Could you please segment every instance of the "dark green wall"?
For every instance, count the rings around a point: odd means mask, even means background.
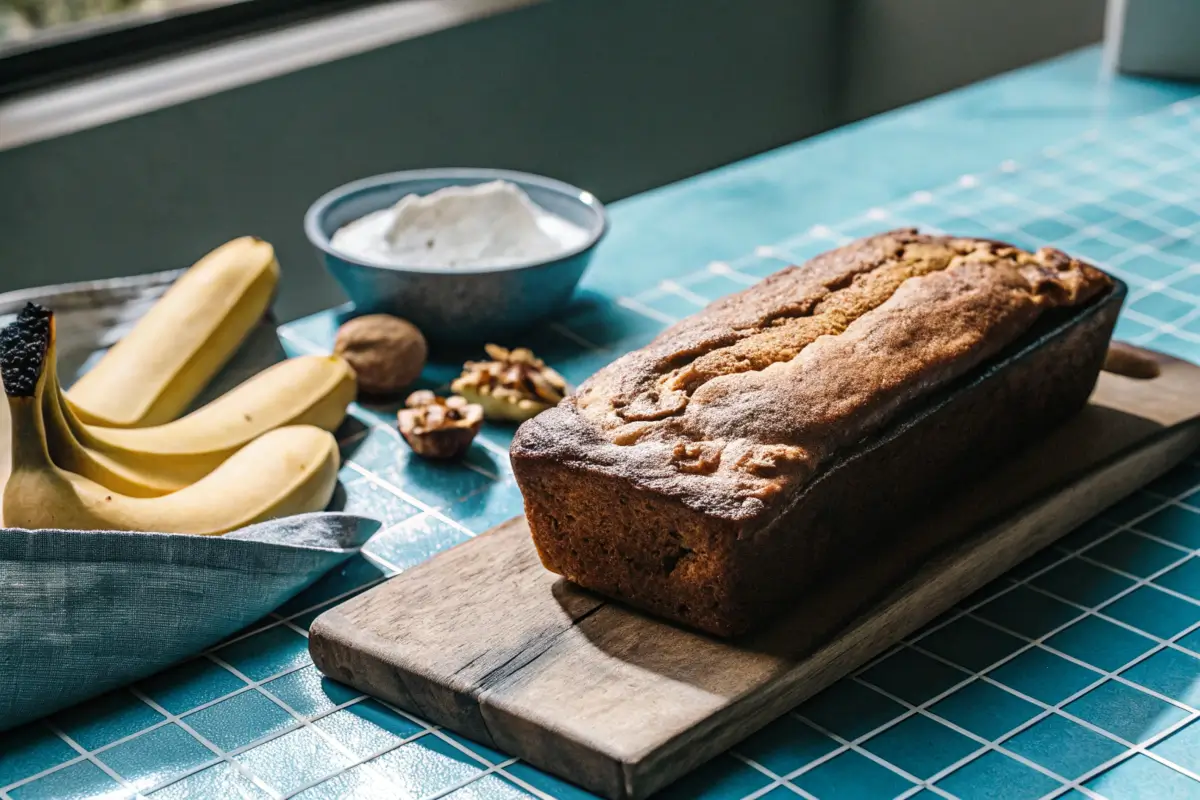
[[[1094,41],[1099,36],[1104,0],[551,0],[539,5],[107,125],[0,153],[0,290],[184,266],[226,239],[251,232],[275,242],[287,278],[276,310],[286,319],[342,301],[339,292],[319,266],[301,231],[302,212],[320,193],[350,179],[407,167],[470,165],[521,168],[578,183],[608,202],[791,141],[838,124]]]
[[[812,133],[830,125],[833,0],[553,0],[532,7],[86,131],[0,153],[0,288],[9,289],[60,281],[131,274],[185,265],[214,245],[246,232],[275,242],[286,277],[277,309],[284,318],[310,312],[341,300],[304,239],[300,222],[307,205],[324,191],[350,179],[402,168],[444,165],[479,165],[526,169],[577,183],[610,201]]]

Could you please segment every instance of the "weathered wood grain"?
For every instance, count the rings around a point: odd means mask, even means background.
[[[642,798],[724,750],[881,652],[1028,556],[1177,463],[1200,444],[1200,367],[1153,353],[1160,374],[1146,381],[1104,373],[1087,409],[1047,439],[998,469],[987,480],[943,502],[926,520],[895,535],[894,542],[820,588],[762,633],[734,643],[714,640],[650,618],[571,586],[540,567],[523,518],[514,519],[323,614],[311,627],[310,646],[316,666],[330,676],[612,798]]]

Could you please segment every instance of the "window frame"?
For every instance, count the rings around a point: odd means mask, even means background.
[[[118,69],[198,49],[230,39],[359,7],[379,4],[383,0],[236,0],[226,4],[158,13],[148,19],[131,12],[65,26],[60,32],[52,28],[30,42],[0,45],[0,100],[76,80],[90,78]]]

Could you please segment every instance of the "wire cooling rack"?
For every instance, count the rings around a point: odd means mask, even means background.
[[[941,619],[668,790],[678,797],[783,798],[1200,798],[1200,461],[1191,462],[1116,506],[967,600]],[[196,659],[0,738],[0,800],[40,797],[232,797],[575,798],[586,794],[519,762],[321,678],[306,653],[307,628],[317,613],[520,512],[521,504],[506,458],[511,429],[489,425],[462,465],[437,465],[412,456],[394,429],[395,407],[356,406],[339,436],[346,461],[342,471],[345,509],[383,519],[384,527],[363,553],[254,626]],[[1187,100],[1106,131],[1086,133],[1022,163],[1010,161],[839,222],[819,225],[729,262],[714,262],[683,274],[646,274],[644,291],[623,297],[586,297],[527,343],[574,382],[703,305],[781,268],[867,233],[903,226],[1004,239],[1028,247],[1050,244],[1102,265],[1131,286],[1116,336],[1200,362],[1200,103]],[[327,312],[284,326],[280,335],[292,353],[329,351],[337,315]],[[456,370],[433,366],[421,385],[442,388]]]

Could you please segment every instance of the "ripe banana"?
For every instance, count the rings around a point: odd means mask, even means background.
[[[54,321],[51,313],[32,304],[0,335],[0,365],[12,423],[12,471],[2,499],[5,524],[16,527],[91,530],[132,530],[217,535],[268,518],[323,509],[333,496],[340,456],[332,434],[312,425],[289,426],[270,431],[249,443],[200,481],[165,497],[135,498],[108,489],[87,478],[55,466],[48,452],[44,397],[53,371],[47,368],[54,351]]]
[[[154,497],[179,490],[203,478],[241,448],[265,432],[288,425],[314,425],[328,431],[336,431],[356,393],[355,373],[345,361],[335,356],[303,356],[277,363],[200,409],[171,423],[145,428],[119,429],[86,425],[75,417],[66,403],[55,409],[54,362],[47,365],[54,387],[47,388],[44,410],[51,457],[60,467],[81,474],[112,490],[139,497]],[[56,425],[66,424],[70,434],[57,436]],[[83,456],[69,448],[74,442],[84,447]]]
[[[241,237],[215,249],[187,270],[136,324],[133,329],[66,393],[73,413],[84,423],[119,428],[157,425],[177,418],[226,362],[267,311],[278,282],[279,268],[271,244],[253,237]]]

